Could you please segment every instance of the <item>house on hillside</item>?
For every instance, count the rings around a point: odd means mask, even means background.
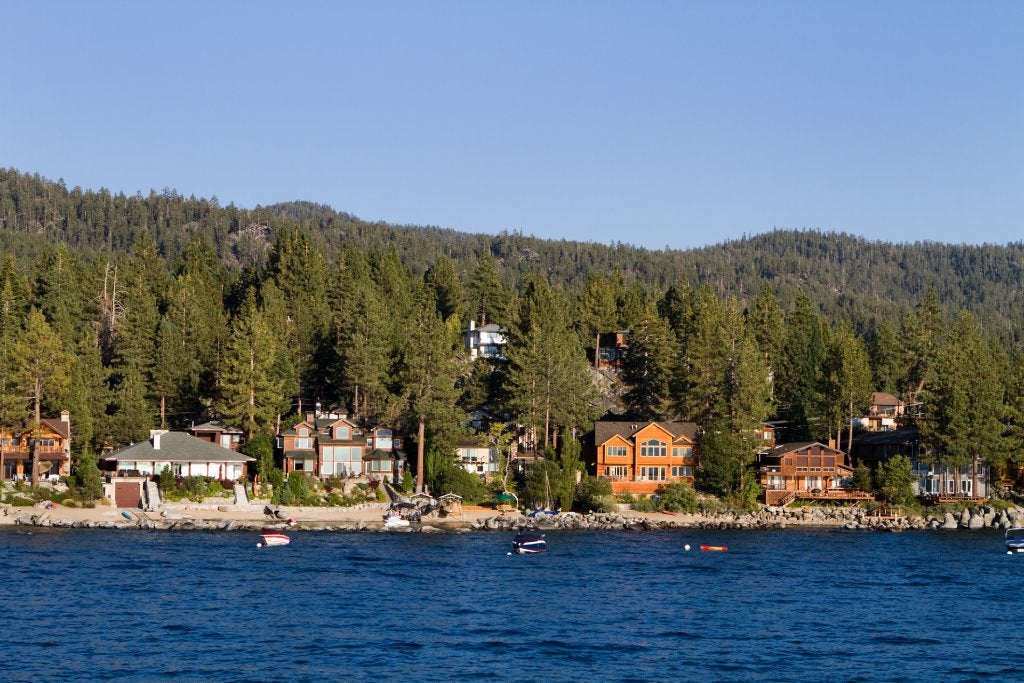
[[[622,330],[598,334],[597,350],[598,354],[597,367],[601,369],[611,369],[620,370],[628,349],[628,331]],[[587,353],[589,361],[593,364],[594,348],[588,348]]]
[[[900,421],[905,413],[905,404],[894,396],[885,392],[873,392],[872,397],[872,404],[867,415],[853,419],[854,428],[875,432],[880,431],[891,431],[897,429]]]
[[[467,328],[463,333],[464,344],[472,359],[481,358],[504,359],[503,350],[507,342],[504,329],[495,324],[491,323],[477,327],[475,321],[470,320]]]
[[[0,429],[0,472],[5,480],[13,479],[24,480],[30,479],[32,471],[33,448],[36,452],[40,467],[39,478],[55,480],[70,473],[71,425],[68,411],[62,411],[59,419],[43,418],[36,430],[27,425],[15,430]]]
[[[219,421],[214,420],[187,428],[185,431],[191,435],[222,447],[237,451],[243,444],[243,430],[236,428],[230,427]]]
[[[469,472],[478,476],[484,481],[488,481],[497,474],[499,462],[499,451],[490,445],[485,437],[477,436],[460,440],[457,444],[456,451],[456,458],[459,466]]]
[[[696,424],[691,422],[669,422],[597,421],[594,426],[591,466],[594,475],[611,481],[613,493],[647,495],[655,493],[660,486],[673,481],[684,481],[692,484],[697,463],[696,444]]]
[[[768,505],[785,505],[797,498],[836,500],[871,499],[871,493],[857,491],[852,488],[853,469],[846,461],[846,455],[841,451],[818,442],[782,443],[758,456],[758,466],[759,482],[765,490],[765,500]]]

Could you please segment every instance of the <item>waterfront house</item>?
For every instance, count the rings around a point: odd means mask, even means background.
[[[214,420],[189,427],[185,431],[191,435],[222,447],[237,451],[243,444],[243,431],[238,428],[228,426],[218,420]]]
[[[697,461],[696,444],[696,424],[692,422],[646,422],[601,420],[595,423],[591,464],[594,474],[609,481],[615,494],[651,495],[667,482],[682,481],[693,484]]]
[[[368,430],[366,437],[366,445],[367,451],[364,459],[366,475],[371,481],[378,480],[385,480],[397,484],[401,479],[406,461],[406,457],[403,451],[403,440],[389,428],[379,425]]]
[[[284,473],[303,472],[310,476],[322,479],[334,477],[359,477],[371,480],[379,479],[400,480],[404,468],[405,456],[402,450],[403,440],[395,435],[391,429],[380,425],[367,429],[357,421],[341,415],[315,418],[311,415],[290,429],[282,432],[279,438]]]
[[[138,507],[150,479],[167,469],[176,477],[202,476],[218,480],[225,483],[234,482],[247,476],[249,466],[255,459],[186,433],[161,430],[151,430],[149,439],[106,454],[100,460],[100,469],[106,471],[115,504],[120,507]]]
[[[499,359],[504,359],[503,350],[507,342],[504,329],[495,324],[491,323],[477,327],[474,320],[470,320],[467,328],[463,333],[464,346],[472,359],[480,358]]]
[[[992,469],[977,455],[970,465],[958,469],[935,462],[936,458],[932,457],[922,445],[919,430],[915,425],[888,431],[856,433],[851,448],[851,455],[855,462],[863,463],[875,470],[894,455],[904,455],[910,460],[915,479],[912,485],[916,495],[939,502],[946,502],[952,499],[982,499],[992,494]]]
[[[71,425],[68,411],[62,411],[59,419],[43,418],[37,428],[27,424],[14,430],[0,429],[0,471],[3,479],[16,479],[25,480],[31,477],[34,448],[39,464],[39,478],[55,480],[70,473],[70,463]]]
[[[836,500],[872,498],[871,494],[852,489],[853,468],[847,464],[845,454],[841,451],[818,442],[782,443],[758,455],[758,466],[759,482],[765,490],[765,500],[768,505],[785,505],[797,498]]]

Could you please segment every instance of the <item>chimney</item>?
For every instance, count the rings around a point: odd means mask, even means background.
[[[472,319],[469,322],[469,330],[471,331],[475,330],[475,321],[476,320]]]
[[[166,430],[150,430],[150,439],[152,443],[154,450],[160,450],[161,442],[161,435],[168,432]]]

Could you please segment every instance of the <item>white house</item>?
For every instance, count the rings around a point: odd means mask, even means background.
[[[507,341],[504,335],[505,330],[492,323],[477,327],[475,321],[470,320],[467,328],[463,334],[465,347],[469,352],[472,359],[480,357],[503,359],[503,348]]]
[[[468,439],[459,442],[456,451],[458,463],[467,471],[479,476],[486,482],[498,472],[499,460],[499,454],[497,449],[492,447],[484,441],[479,439]]]
[[[183,432],[173,432],[162,430],[151,430],[149,439],[118,450],[101,458],[101,468],[115,472],[120,476],[138,476],[145,477],[158,475],[167,467],[175,477],[202,476],[225,481],[234,481],[246,475],[246,465],[256,459],[214,444]]]

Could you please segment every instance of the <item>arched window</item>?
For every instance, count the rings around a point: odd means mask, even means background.
[[[650,439],[641,443],[641,456],[665,456],[667,453],[667,447],[665,442],[654,439]]]

